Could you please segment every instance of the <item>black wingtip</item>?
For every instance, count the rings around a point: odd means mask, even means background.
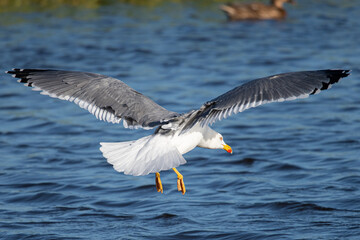
[[[343,70],[344,72],[343,71],[344,77],[350,76],[348,75],[351,75],[351,70]]]
[[[23,69],[13,68],[14,69],[4,72],[8,74],[13,74],[15,78],[16,76],[15,75],[22,72]]]
[[[6,72],[6,73],[14,75],[13,76],[13,77],[18,78],[18,76],[21,72],[22,74],[21,69],[13,69],[11,70]]]
[[[27,82],[28,79],[30,75],[32,75],[37,72],[51,71],[53,70],[41,69],[27,69],[13,68],[12,70],[8,71],[5,72],[8,74],[13,74],[11,75],[15,78],[19,78],[22,80],[19,82]]]
[[[12,77],[19,79],[18,82],[23,83],[27,83],[27,86],[32,86],[32,82],[29,82],[30,78],[28,77],[31,73],[33,69],[27,69],[13,68],[12,70],[8,71],[5,72],[8,74],[12,74]]]
[[[324,90],[328,89],[331,85],[336,83],[340,81],[339,80],[350,75],[351,70],[346,70],[338,69],[332,70],[328,69],[330,70],[326,70],[322,71],[326,74],[326,77],[330,80],[325,82],[323,80],[322,85],[322,86],[319,90]],[[318,89],[319,88],[315,88],[314,90],[310,95],[318,93]]]
[[[340,71],[340,72],[339,74],[341,78],[349,76],[351,74],[351,70],[333,70],[336,71]]]
[[[10,74],[15,74],[16,73],[16,69],[12,68],[14,69],[7,71],[5,71],[5,73]]]
[[[326,70],[327,76],[330,80],[328,84],[332,84],[336,83],[342,78],[346,77],[350,75],[351,70],[345,70],[339,69],[335,70]]]
[[[350,75],[351,71],[352,70],[336,69],[330,69],[326,71],[328,72],[328,73],[332,75],[336,75],[340,77],[346,77]]]
[[[38,72],[51,71],[53,70],[47,69],[27,69],[13,68],[12,70],[8,71],[5,72],[8,73],[21,73],[19,72],[23,73]]]

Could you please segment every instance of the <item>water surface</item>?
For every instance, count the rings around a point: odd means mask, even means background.
[[[0,14],[0,72],[14,68],[48,68],[96,72],[118,78],[170,110],[184,112],[198,108],[203,103],[248,80],[283,72],[335,68],[352,69],[352,75],[329,90],[307,99],[266,105],[246,111],[214,125],[234,151],[232,156],[221,150],[196,149],[185,155],[188,163],[177,169],[184,175],[187,192],[183,197],[176,189],[176,176],[172,171],[162,172],[164,195],[156,192],[153,174],[141,177],[126,176],[113,170],[99,152],[99,142],[132,140],[152,133],[151,131],[125,129],[121,126],[101,122],[76,105],[41,95],[22,86],[9,76],[1,74],[0,103],[0,237],[6,239],[292,239],[357,239],[360,234],[360,97],[360,52],[358,44],[360,37],[360,1],[311,1],[303,0],[295,6],[287,6],[289,17],[284,21],[246,22],[229,23],[217,8],[219,4],[167,3],[152,6],[113,4],[96,8],[64,7],[34,11],[11,11]]]

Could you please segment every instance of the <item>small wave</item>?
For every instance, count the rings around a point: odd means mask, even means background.
[[[52,204],[59,202],[60,203],[71,203],[79,201],[80,199],[79,197],[72,195],[66,195],[58,193],[52,192],[38,192],[40,193],[29,194],[31,193],[23,194],[19,194],[18,196],[12,197],[6,200],[6,202],[11,203],[21,203],[38,202]]]
[[[349,176],[343,177],[337,180],[339,182],[343,182],[351,184],[360,184],[360,176],[356,175],[351,175],[353,176]]]
[[[0,106],[0,110],[10,111],[19,110],[25,109],[21,106],[2,106],[1,108]]]
[[[285,163],[275,163],[277,164],[272,164],[264,168],[268,171],[289,171],[304,170],[303,168],[293,164]]]
[[[20,233],[16,234],[6,235],[4,239],[10,240],[27,239],[47,239],[66,240],[76,240],[85,239],[80,237],[76,237],[68,236],[64,237],[57,234],[41,234],[41,236],[38,234],[29,234]],[[47,224],[45,223],[40,223],[40,224],[45,226]],[[1,234],[0,237],[2,237]]]
[[[27,188],[25,189],[34,188],[54,188],[59,186],[59,184],[50,182],[43,182],[39,183],[28,183],[16,184],[6,185],[9,187],[18,189],[22,189]],[[0,186],[4,186],[2,185],[0,185]]]
[[[231,162],[231,164],[239,165],[243,165],[250,166],[254,164],[256,160],[257,161],[259,160],[252,158],[245,158],[235,161]]]
[[[53,122],[45,121],[40,123],[35,123],[22,128],[19,130],[34,129],[38,129],[52,127],[56,125]]]
[[[161,214],[153,218],[154,219],[167,219],[179,217],[177,215],[169,213],[164,213],[162,214]]]
[[[133,219],[136,217],[132,215],[120,215],[105,213],[80,213],[82,214],[78,214],[78,216],[85,217],[91,217],[108,218],[113,218],[117,220],[122,220]]]
[[[338,209],[328,207],[324,207],[313,203],[300,202],[294,201],[285,201],[283,202],[279,202],[261,203],[257,203],[252,206],[253,207],[257,208],[259,207],[263,207],[272,209],[277,210],[283,210],[295,212],[312,211],[335,211]]]
[[[145,54],[150,54],[148,55],[154,54],[152,53],[154,52],[149,49],[139,48],[138,48],[134,49],[135,54],[136,53]]]
[[[118,208],[130,206],[137,203],[137,201],[117,202],[106,200],[100,200],[102,201],[98,201],[94,203],[93,204],[93,205],[101,207],[110,208]]]
[[[9,98],[14,97],[21,98],[21,95],[17,93],[2,93],[1,95],[0,93],[0,98]]]
[[[336,144],[347,145],[359,145],[360,147],[360,142],[358,140],[352,139],[343,139],[345,140],[334,141],[330,141],[325,144],[331,144],[338,145]]]
[[[253,232],[250,232],[238,230],[234,232],[227,232],[212,230],[197,229],[193,230],[186,230],[175,234],[170,236],[171,238],[169,239],[192,239],[196,238],[207,239],[224,239],[222,240],[231,239],[251,240],[256,239],[282,239],[280,238],[284,236],[280,234],[261,234]]]
[[[190,36],[184,36],[182,37],[181,37],[177,40],[182,41],[200,42],[206,42],[210,41],[210,38],[206,37]]]

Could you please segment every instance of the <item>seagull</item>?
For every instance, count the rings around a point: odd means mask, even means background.
[[[280,19],[284,19],[286,16],[286,11],[283,6],[284,3],[290,3],[294,4],[295,2],[292,0],[271,0],[270,5],[266,5],[262,3],[250,3],[246,4],[238,3],[231,3],[225,4],[220,6],[220,8],[227,16],[229,20],[259,20]]]
[[[293,72],[279,74],[250,81],[204,103],[199,109],[190,111],[186,113],[179,113],[167,110],[144,95],[136,91],[118,79],[94,73],[43,69],[13,69],[5,73],[11,74],[21,83],[48,96],[72,102],[87,110],[101,120],[113,123],[118,123],[122,121],[125,128],[132,128],[155,129],[154,133],[136,140],[121,142],[101,142],[100,150],[109,163],[113,165],[114,169],[125,174],[137,176],[155,173],[155,182],[157,191],[163,193],[163,188],[159,172],[171,169],[177,174],[177,187],[184,195],[186,191],[183,177],[176,168],[186,162],[182,155],[197,147],[212,149],[223,149],[229,153],[233,152],[231,147],[225,143],[223,136],[210,127],[213,123],[229,116],[266,103],[292,100],[307,97],[328,89],[342,78],[346,77],[350,74],[350,70],[324,70]]]

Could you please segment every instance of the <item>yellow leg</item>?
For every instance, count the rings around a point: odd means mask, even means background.
[[[156,175],[156,179],[155,179],[157,191],[163,193],[163,189],[160,177],[160,173],[157,172]]]
[[[181,191],[183,195],[184,195],[186,191],[183,179],[183,176],[178,172],[176,168],[173,168],[174,172],[176,173],[178,178],[177,183],[178,192],[179,191]]]

